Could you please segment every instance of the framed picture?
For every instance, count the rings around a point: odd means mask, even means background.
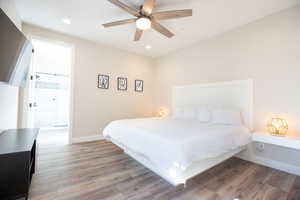
[[[102,74],[98,75],[98,88],[103,89],[109,89],[109,76],[107,75],[100,75]]]
[[[135,80],[135,91],[138,92],[143,92],[143,80]]]
[[[119,77],[117,79],[117,89],[122,91],[126,91],[127,89],[127,78]]]

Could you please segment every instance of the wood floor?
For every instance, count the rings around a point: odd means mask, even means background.
[[[32,182],[29,199],[34,200],[125,200],[166,200],[170,199],[175,200],[232,200],[236,198],[243,200],[295,200],[300,199],[300,177],[292,175],[248,162],[235,158],[229,160],[213,168],[189,181],[186,188],[180,187],[175,188],[159,177],[126,155],[118,148],[114,145],[105,141],[65,146],[57,146],[39,147],[38,152],[38,163],[37,170]]]

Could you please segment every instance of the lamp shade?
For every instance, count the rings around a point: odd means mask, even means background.
[[[158,116],[164,118],[162,117],[167,117],[168,115],[168,111],[164,108],[160,108],[158,112]]]
[[[287,121],[281,118],[279,118],[275,117],[271,119],[268,124],[268,129],[270,133],[278,135],[285,135],[287,133],[288,129],[288,125]]]

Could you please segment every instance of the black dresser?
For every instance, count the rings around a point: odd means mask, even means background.
[[[25,197],[27,200],[31,179],[35,171],[36,153],[36,139],[40,129],[17,129],[15,130],[8,130],[0,133],[0,199],[15,199]]]

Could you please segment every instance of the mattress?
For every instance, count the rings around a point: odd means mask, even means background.
[[[182,174],[191,166],[195,163],[205,159],[214,158],[241,148],[251,142],[251,136],[250,132],[246,127],[240,126],[221,125],[206,123],[202,123],[196,120],[189,120],[166,118],[143,118],[141,119],[133,119],[113,121],[105,127],[103,134],[105,138],[112,141],[127,150],[142,158],[146,161],[150,163],[156,168],[166,171],[175,176]]]

